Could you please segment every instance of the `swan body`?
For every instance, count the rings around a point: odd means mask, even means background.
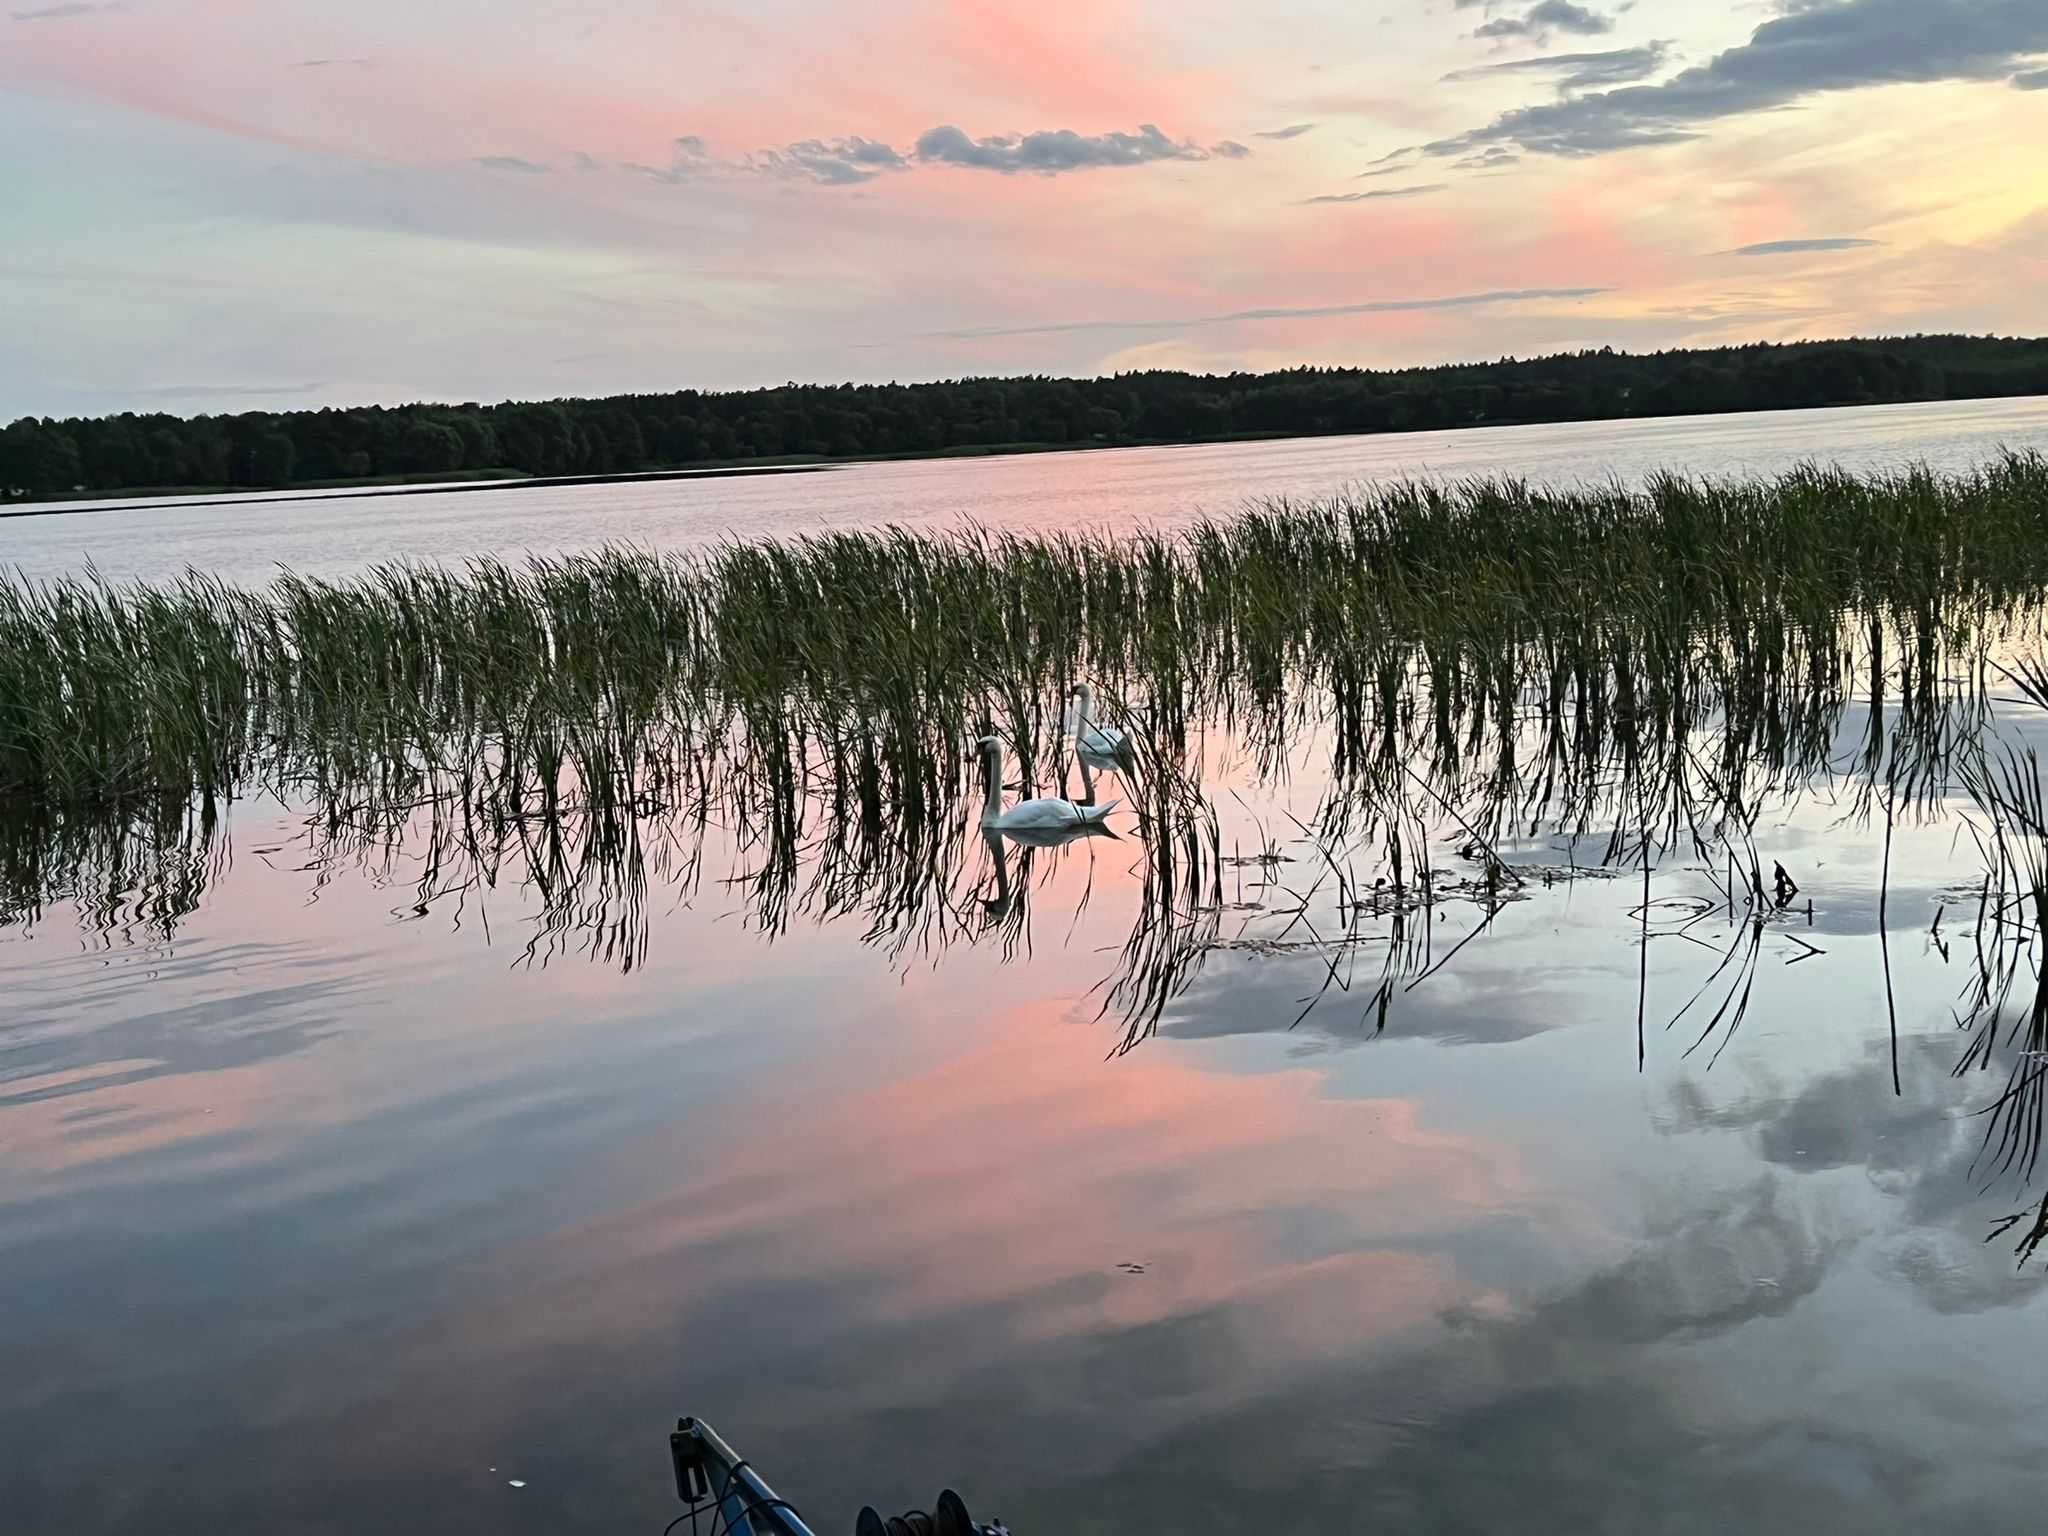
[[[1043,797],[1026,800],[1005,809],[1001,802],[1001,743],[991,735],[978,741],[988,770],[986,795],[980,825],[1007,834],[1042,832],[1072,832],[1104,823],[1106,816],[1119,802],[1113,801],[1100,806],[1083,806],[1065,798]]]
[[[1043,849],[1063,847],[1070,843],[1093,837],[1116,838],[1117,834],[1100,819],[1093,819],[1093,808],[1076,804],[1076,808],[1090,812],[1091,819],[1054,826],[1008,827],[989,826],[986,831],[999,834],[1002,839],[1023,849]],[[1115,801],[1101,808],[1104,813],[1114,808]]]
[[[1126,732],[1114,726],[1094,721],[1094,692],[1090,683],[1078,682],[1070,690],[1074,702],[1070,712],[1070,727],[1075,739],[1077,755],[1089,766],[1106,770],[1126,770],[1131,766],[1133,754]]]

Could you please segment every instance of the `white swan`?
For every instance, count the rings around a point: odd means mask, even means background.
[[[1069,728],[1075,739],[1077,754],[1085,765],[1106,770],[1127,770],[1133,766],[1133,752],[1126,733],[1113,725],[1097,724],[1094,719],[1094,692],[1090,684],[1084,681],[1075,683],[1070,690]]]
[[[1002,747],[998,738],[986,735],[977,742],[987,767],[987,789],[980,825],[1009,834],[1043,831],[1074,831],[1090,825],[1100,825],[1118,802],[1113,801],[1100,806],[1083,806],[1065,798],[1045,797],[1026,800],[1004,810],[1001,800]]]

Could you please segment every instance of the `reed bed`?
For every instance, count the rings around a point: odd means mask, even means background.
[[[1527,862],[1538,830],[1642,884],[1641,943],[1652,939],[1650,872],[1675,850],[1705,872],[1729,918],[1729,948],[1675,1018],[1725,1047],[1748,1009],[1766,928],[1794,920],[1754,834],[1763,805],[1816,788],[1887,828],[1960,788],[1975,805],[1986,870],[1960,1072],[2007,1065],[1984,1139],[1985,1173],[2032,1177],[2048,1126],[2044,968],[2048,831],[2040,766],[1993,741],[1996,692],[2048,707],[2040,654],[2048,579],[2048,459],[2011,454],[1973,475],[1797,473],[1772,481],[1549,493],[1506,481],[1412,486],[1309,503],[1275,502],[1171,536],[849,533],[682,553],[633,550],[460,567],[389,566],[343,583],[288,576],[254,593],[194,573],[164,588],[0,580],[0,927],[68,898],[103,936],[174,933],[223,866],[225,803],[269,792],[303,813],[308,864],[362,863],[422,914],[478,903],[508,884],[531,896],[523,955],[538,964],[567,949],[631,969],[646,957],[654,889],[687,901],[709,880],[771,938],[799,919],[859,921],[867,940],[900,956],[995,932],[1007,949],[1026,944],[1035,852],[975,837],[973,739],[996,729],[1028,786],[1066,785],[1068,685],[1090,679],[1132,748],[1119,788],[1136,820],[1137,913],[1100,990],[1121,1051],[1145,1040],[1217,951],[1307,955],[1315,976],[1302,1009],[1349,1002],[1362,1029],[1385,1029],[1394,1000],[1434,976],[1532,885],[1582,875]],[[1322,802],[1294,828],[1309,865],[1290,886],[1263,828],[1248,859],[1218,815],[1218,783],[1292,775],[1306,752],[1321,753]],[[1247,869],[1286,901],[1251,938],[1226,926]],[[2048,1238],[2047,1204],[2019,1215],[2022,1258]],[[1439,947],[1437,921],[1451,902],[1466,906],[1467,933]]]
[[[1643,491],[1542,492],[1513,482],[1416,484],[1313,503],[1274,503],[1173,536],[848,533],[682,554],[631,549],[460,569],[394,565],[339,584],[287,575],[265,592],[235,591],[197,572],[168,587],[119,587],[92,580],[0,582],[0,799],[60,806],[235,796],[251,782],[363,782],[433,768],[453,742],[481,741],[543,763],[595,734],[618,751],[733,731],[757,747],[797,738],[853,757],[866,792],[918,795],[961,774],[960,745],[975,718],[999,720],[1036,773],[1065,683],[1085,674],[1171,740],[1209,719],[1279,742],[1306,711],[1334,721],[1340,775],[1381,754],[1389,719],[1421,677],[1442,725],[1434,750],[1447,757],[1532,688],[1604,722],[1671,721],[1738,699],[1839,693],[1854,665],[1903,665],[1907,700],[1926,693],[1956,640],[2015,614],[2048,584],[2048,460],[2013,454],[1973,475],[1798,473],[1755,485],[1662,480]],[[1844,631],[1868,636],[1860,660]]]
[[[2048,565],[2048,462],[2015,454],[1972,476],[1796,474],[1756,486],[1660,481],[1642,492],[1541,493],[1509,482],[1415,485],[1309,504],[1271,503],[1172,537],[843,534],[682,554],[625,549],[511,565],[391,566],[340,584],[287,575],[263,592],[236,591],[195,572],[167,588],[0,581],[0,925],[72,896],[106,921],[171,927],[195,902],[219,855],[212,833],[224,802],[263,791],[309,811],[323,856],[415,857],[421,908],[513,878],[541,895],[546,946],[641,908],[649,875],[687,886],[701,875],[707,828],[743,856],[733,880],[763,932],[780,932],[796,914],[863,917],[874,942],[930,945],[960,927],[973,738],[994,727],[1009,739],[1024,783],[1066,784],[1062,705],[1071,680],[1091,677],[1139,759],[1125,785],[1146,857],[1146,915],[1133,938],[1143,1009],[1157,1011],[1203,942],[1184,915],[1216,908],[1226,853],[1207,787],[1215,741],[1279,776],[1295,743],[1313,743],[1330,786],[1313,831],[1332,845],[1375,847],[1397,901],[1441,890],[1429,840],[1448,826],[1480,861],[1476,890],[1517,879],[1490,850],[1503,831],[1544,823],[1569,836],[1604,827],[1609,863],[1677,845],[1746,856],[1756,804],[1854,762],[1865,808],[1933,798],[1985,717],[1988,649],[2038,627]],[[630,962],[646,939],[636,914],[601,945]],[[1845,745],[1842,722],[1858,699],[1863,728]]]

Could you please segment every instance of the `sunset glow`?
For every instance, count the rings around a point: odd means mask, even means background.
[[[0,129],[10,147],[0,278],[0,415],[516,396],[1005,372],[1407,363],[1598,345],[1642,347],[1878,331],[2021,330],[2038,323],[2048,211],[2037,146],[2048,138],[2048,12],[2029,0],[1848,0],[1716,10],[1657,0],[1622,9],[1442,0],[1375,11],[1314,0],[1278,24],[1254,7],[1076,3],[701,4],[326,6],[298,0],[141,0],[110,4],[19,2],[0,21]]]

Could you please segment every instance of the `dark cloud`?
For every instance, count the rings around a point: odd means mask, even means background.
[[[1503,146],[1494,145],[1477,154],[1453,162],[1456,169],[1480,171],[1497,170],[1519,163],[1521,156]]]
[[[862,184],[884,173],[908,169],[909,161],[888,144],[858,136],[828,140],[810,139],[758,151],[737,159],[723,159],[712,154],[704,138],[687,134],[673,140],[669,164],[661,168],[628,162],[619,168],[673,185],[714,176],[759,176],[808,181],[832,187]]]
[[[1776,240],[1755,243],[1736,248],[1727,253],[1735,256],[1756,257],[1798,253],[1835,251],[1879,246],[1884,242],[1866,238],[1827,237]]]
[[[1609,1532],[1959,1529],[1938,1453],[1915,1440],[1907,1414],[1868,1430],[1820,1391],[1788,1398],[1755,1389],[1728,1340],[1799,1312],[1848,1251],[1844,1237],[1800,1210],[1784,1188],[1767,1181],[1646,1236],[1634,1252],[1552,1299],[1509,1311],[1455,1307],[1407,1348],[1334,1356],[1320,1373],[1288,1381],[1251,1411],[1192,1414],[1095,1473],[1084,1455],[1061,1460],[1062,1481],[1038,1491],[1046,1517],[1081,1507],[1105,1530],[1229,1530],[1227,1514],[1269,1494],[1284,1504],[1290,1530]],[[1187,1360],[1193,1341],[1157,1327],[1092,1336],[1082,1366],[1053,1379],[1033,1362],[1028,1395],[990,1371],[963,1384],[932,1413],[936,1434],[954,1434],[968,1404],[1006,1388],[1031,1403],[1128,1420],[1134,1395],[1103,1402],[1141,1359],[1154,1394],[1186,1394],[1184,1382],[1158,1381],[1159,1357]],[[1192,1374],[1207,1380],[1246,1359],[1242,1334],[1219,1318]],[[2032,1446],[2025,1420],[1992,1429],[1989,1455]],[[1079,1346],[1062,1339],[1045,1353],[1073,1353]],[[1009,1513],[1020,1527],[1039,1510]],[[2020,1493],[2007,1514],[2031,1507]]]
[[[93,15],[119,14],[130,10],[126,0],[112,0],[112,3],[63,3],[35,9],[11,11],[11,18],[17,22],[51,21],[78,18]]]
[[[270,964],[282,978],[278,983],[203,1001],[171,1002],[130,982],[119,983],[128,1005],[122,1012],[74,1030],[55,1028],[55,1020],[29,1016],[27,1025],[50,1024],[50,1029],[30,1028],[13,1050],[11,1086],[0,1085],[0,1108],[47,1098],[87,1095],[111,1083],[166,1078],[201,1079],[204,1074],[271,1061],[310,1050],[332,1037],[363,989],[341,961],[320,959],[295,945],[229,944],[199,963],[201,973],[231,974],[244,962]],[[245,385],[184,385],[133,392],[152,399],[205,401],[317,392],[323,384],[292,385],[279,389],[258,381]]]
[[[1302,1005],[1327,979],[1327,961],[1311,950],[1259,955],[1225,951],[1211,956],[1204,971],[1168,1009],[1160,1025],[1161,1035],[1186,1041],[1283,1032],[1309,1049],[1348,1048],[1378,1039],[1375,1020],[1356,994],[1325,994],[1322,1003],[1303,1016]],[[1390,1005],[1388,1033],[1452,1046],[1497,1045],[1522,1040],[1557,1026],[1565,1017],[1563,993],[1529,985],[1527,969],[1474,945],[1463,951],[1457,967],[1464,992],[1425,989],[1403,993]],[[1448,947],[1481,920],[1469,911],[1458,914],[1458,931],[1439,935]],[[1468,998],[1481,994],[1502,999],[1500,1006],[1473,1008]]]
[[[852,185],[866,182],[885,172],[904,170],[908,163],[893,147],[878,141],[855,136],[831,140],[812,139],[794,142],[780,149],[765,150],[748,157],[743,169],[782,178],[807,179],[824,185]]]
[[[1575,156],[1695,139],[1710,122],[1790,104],[1812,95],[1891,83],[2000,78],[2048,47],[2048,7],[2039,0],[1843,0],[1779,15],[1757,27],[1749,41],[1656,85],[1631,86],[1508,111],[1486,126],[1423,147],[1434,155],[1464,155],[1492,144],[1513,144],[1533,153]]]
[[[577,171],[586,173],[599,171],[604,168],[603,162],[583,151],[572,151],[571,156],[571,164]]]
[[[1542,0],[1521,17],[1500,17],[1483,24],[1475,30],[1473,36],[1486,39],[1543,38],[1556,31],[1580,35],[1599,35],[1613,30],[1613,20],[1567,0]]]
[[[1528,1323],[1538,1352],[1547,1353],[1560,1338],[1596,1341],[1606,1347],[1648,1344],[1668,1339],[1697,1339],[1736,1328],[1761,1317],[1781,1316],[1818,1290],[1831,1263],[1851,1245],[1849,1236],[1818,1230],[1796,1203],[1782,1199],[1778,1185],[1767,1178],[1751,1189],[1691,1213],[1606,1271],[1595,1274],[1576,1289],[1536,1309]]]
[[[1900,1043],[1901,1091],[1893,1092],[1889,1054],[1875,1044],[1843,1070],[1814,1077],[1789,1099],[1766,1090],[1725,1106],[1711,1105],[1698,1081],[1683,1080],[1671,1090],[1668,1131],[1746,1131],[1759,1157],[1800,1177],[1857,1167],[1890,1202],[1897,1224],[1876,1243],[1879,1266],[1936,1312],[1951,1314],[2025,1305],[2048,1289],[2048,1265],[2016,1269],[2011,1243],[1985,1245],[1991,1221],[2022,1203],[2018,1195],[2003,1199],[1983,1153],[1984,1121],[1974,1112],[1995,1089],[1952,1075],[1959,1046],[1948,1039],[1910,1039]]]
[[[1670,49],[1660,41],[1637,46],[1610,50],[1553,54],[1470,67],[1452,71],[1441,78],[1446,82],[1461,82],[1499,76],[1556,74],[1560,91],[1571,92],[1603,86],[1624,84],[1646,78],[1663,66]]]
[[[1256,132],[1252,136],[1270,140],[1291,140],[1313,131],[1318,125],[1313,122],[1304,122],[1289,125],[1280,129]]]
[[[1431,194],[1445,190],[1446,183],[1433,183],[1396,188],[1367,190],[1340,194],[1327,194],[1305,199],[1306,205],[1354,203],[1377,200],[1409,198]]]
[[[2048,89],[2048,68],[2043,68],[2013,75],[2010,83],[2017,89],[2029,91]]]
[[[491,155],[478,157],[475,163],[489,170],[531,175],[548,174],[553,170],[550,165],[510,155]]]
[[[668,183],[680,183],[713,176],[764,176],[836,186],[856,185],[919,165],[949,165],[1007,173],[1027,172],[1048,175],[1083,169],[1135,165],[1168,160],[1244,159],[1253,153],[1247,145],[1229,139],[1204,147],[1190,140],[1171,140],[1154,125],[1144,124],[1135,135],[1116,132],[1090,136],[1063,129],[974,139],[956,126],[942,125],[921,135],[909,155],[882,141],[857,136],[802,140],[731,159],[715,156],[700,135],[685,135],[673,141],[669,164],[660,167],[627,162],[620,169]]]
[[[672,141],[670,161],[667,166],[657,167],[635,162],[622,162],[619,168],[630,173],[672,184],[693,180],[731,167],[713,158],[704,139],[697,135],[682,135]]]
[[[1463,309],[1513,303],[1581,299],[1612,291],[1604,287],[1504,290],[1436,298],[1370,301],[1345,305],[1258,308],[1211,315],[1162,320],[1096,320],[1016,327],[966,329],[936,333],[942,339],[971,339],[1113,330],[1167,332],[1237,323],[1287,319]]]
[[[997,135],[975,139],[956,126],[946,124],[929,130],[918,138],[915,149],[917,160],[1008,174],[1027,172],[1048,175],[1087,169],[1131,166],[1170,160],[1203,160],[1217,152],[1187,140],[1170,139],[1155,124],[1142,124],[1136,133],[1112,132],[1087,136],[1070,130],[1044,130],[1022,135]]]

